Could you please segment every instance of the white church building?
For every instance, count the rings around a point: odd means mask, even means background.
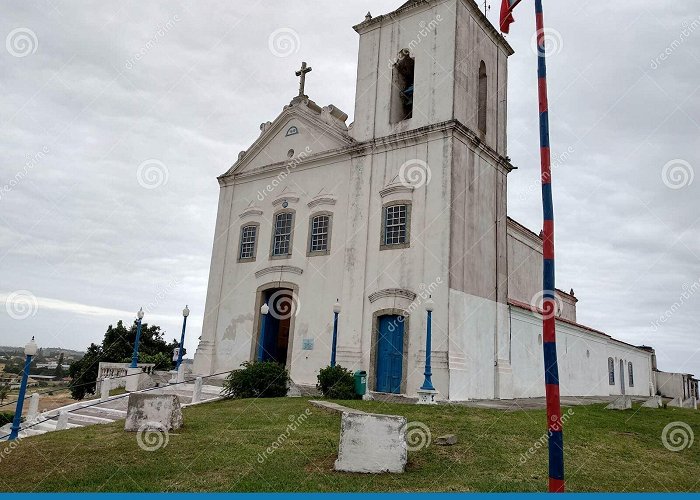
[[[353,29],[360,35],[354,122],[347,124],[348,115],[332,105],[319,106],[306,95],[304,80],[310,68],[302,65],[300,92],[276,119],[262,123],[260,136],[219,179],[220,195],[202,335],[192,369],[198,375],[218,374],[238,368],[243,362],[264,359],[285,363],[295,384],[315,386],[318,370],[330,364],[334,305],[339,302],[337,363],[349,369],[367,371],[369,390],[415,396],[424,379],[427,316],[424,303],[432,295],[432,380],[440,399],[522,398],[544,396],[544,367],[541,336],[542,238],[507,216],[507,180],[517,172],[507,156],[507,100],[508,58],[514,51],[472,0],[411,0],[390,14],[367,18]],[[557,331],[561,394],[565,396],[651,395],[655,393],[651,348],[633,346],[576,322],[577,300],[573,293],[558,291]]]

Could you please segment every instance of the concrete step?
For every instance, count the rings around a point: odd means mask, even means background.
[[[84,409],[74,412],[69,413],[69,422],[77,423],[81,425],[110,424],[116,419],[106,418],[100,414],[95,414],[95,412],[89,412],[88,414],[88,409]]]

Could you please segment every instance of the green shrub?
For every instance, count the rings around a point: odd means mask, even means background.
[[[12,423],[14,418],[14,412],[0,412],[0,426],[6,425],[8,423]]]
[[[318,382],[317,387],[322,393],[324,397],[331,399],[340,399],[347,400],[357,398],[354,388],[354,380],[353,373],[349,370],[338,365],[334,367],[329,366],[320,370],[318,377]]]
[[[270,398],[286,396],[290,379],[287,371],[283,365],[272,361],[264,362],[246,362],[242,364],[242,369],[234,370],[227,378],[223,387],[222,395],[227,398]]]

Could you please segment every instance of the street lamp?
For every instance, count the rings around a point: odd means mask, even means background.
[[[425,309],[427,313],[426,350],[426,355],[424,377],[425,375],[424,383],[418,391],[419,397],[418,404],[435,404],[435,396],[437,392],[434,387],[431,380],[432,374],[431,368],[432,332],[432,313],[435,305],[431,297],[425,302]]]
[[[261,313],[261,331],[258,348],[258,361],[263,361],[264,348],[265,334],[266,324],[267,322],[266,318],[270,308],[265,302],[261,307],[260,311]]]
[[[187,305],[182,311],[183,317],[183,324],[182,329],[181,340],[179,345],[178,356],[176,367],[176,371],[180,372],[179,371],[180,366],[182,362],[183,353],[186,328],[187,318],[190,312]]]
[[[134,349],[131,363],[130,368],[137,368],[138,364],[138,357],[139,345],[141,333],[141,323],[144,316],[144,312],[141,307],[137,313],[137,332],[135,340]]]
[[[341,306],[337,298],[335,305],[334,303],[333,307],[334,319],[333,332],[332,347],[330,367],[334,367],[336,364],[336,353],[337,345],[338,323],[338,317],[341,310]]]
[[[26,358],[25,363],[25,367],[23,373],[14,417],[10,435],[8,439],[10,441],[17,439],[19,434],[21,422],[21,418],[28,380],[32,358],[36,355],[38,348],[33,336],[31,340],[25,347],[25,354]]]

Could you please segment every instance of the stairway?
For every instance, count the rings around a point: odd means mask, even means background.
[[[102,401],[98,399],[78,402],[56,409],[41,413],[33,419],[23,422],[19,435],[20,439],[30,437],[60,430],[83,427],[92,425],[107,424],[126,418],[128,403],[128,394],[121,394]],[[221,399],[221,388],[213,385],[203,385],[200,402],[192,403],[194,388],[194,383],[167,385],[153,389],[147,389],[137,392],[153,394],[176,394],[183,408]],[[0,441],[6,441],[11,431],[11,423],[0,428]],[[57,429],[60,413],[64,413],[65,424],[62,429]]]

